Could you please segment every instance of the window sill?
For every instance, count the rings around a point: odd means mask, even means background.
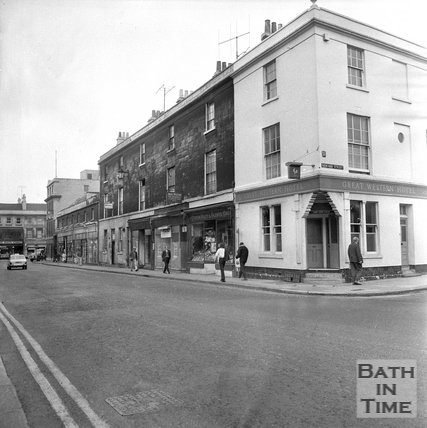
[[[263,259],[282,259],[284,258],[283,253],[260,253],[258,256],[258,258]]]
[[[381,259],[383,258],[382,254],[378,253],[364,253],[362,255],[364,259]]]
[[[210,129],[205,131],[204,134],[205,135],[209,134],[210,133],[216,129],[215,125],[214,127]]]
[[[349,173],[362,174],[366,175],[370,175],[370,171],[362,170],[349,169]]]
[[[279,99],[279,97],[277,96],[272,98],[271,98],[267,100],[263,100],[265,101],[260,105],[262,106],[266,105]]]
[[[392,95],[392,100],[393,100],[405,103],[411,105],[412,103],[412,102],[406,99],[404,99],[397,97],[393,97]]]
[[[349,84],[347,84],[346,87],[350,89],[352,89],[363,92],[367,93],[371,92],[369,90],[363,87],[358,86]]]

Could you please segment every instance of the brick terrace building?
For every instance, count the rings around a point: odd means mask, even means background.
[[[139,255],[139,264],[151,269],[162,267],[161,254],[164,246],[168,246],[172,254],[171,269],[204,272],[215,272],[213,256],[219,243],[223,241],[234,254],[234,211],[233,192],[234,170],[234,109],[231,70],[223,63],[213,78],[197,90],[179,99],[176,105],[164,113],[154,112],[149,124],[131,136],[120,133],[117,145],[99,159],[101,182],[100,219],[99,228],[100,262],[106,264],[127,265],[130,248],[136,247]]]

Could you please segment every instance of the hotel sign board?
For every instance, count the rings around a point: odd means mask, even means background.
[[[269,186],[265,186],[255,189],[236,192],[236,202],[239,203],[268,199],[295,194],[317,191],[328,191],[370,194],[394,196],[427,199],[427,186],[418,185],[406,183],[399,183],[386,181],[346,178],[327,176],[319,176],[311,178],[303,179],[296,182],[292,181]]]

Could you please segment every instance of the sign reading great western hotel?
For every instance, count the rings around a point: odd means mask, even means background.
[[[296,182],[295,181],[266,186],[255,189],[236,192],[236,202],[240,203],[266,199],[300,193],[310,192],[315,190],[332,191],[397,196],[427,199],[427,186],[376,180],[352,179],[327,176],[319,176],[311,178],[303,179]]]

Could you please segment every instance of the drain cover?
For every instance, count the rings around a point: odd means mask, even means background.
[[[148,391],[139,392],[133,395],[129,394],[107,398],[105,401],[109,404],[120,414],[124,416],[133,415],[133,414],[157,411],[169,405],[178,406],[183,405],[183,401],[175,398],[164,392],[157,390],[150,390]]]

